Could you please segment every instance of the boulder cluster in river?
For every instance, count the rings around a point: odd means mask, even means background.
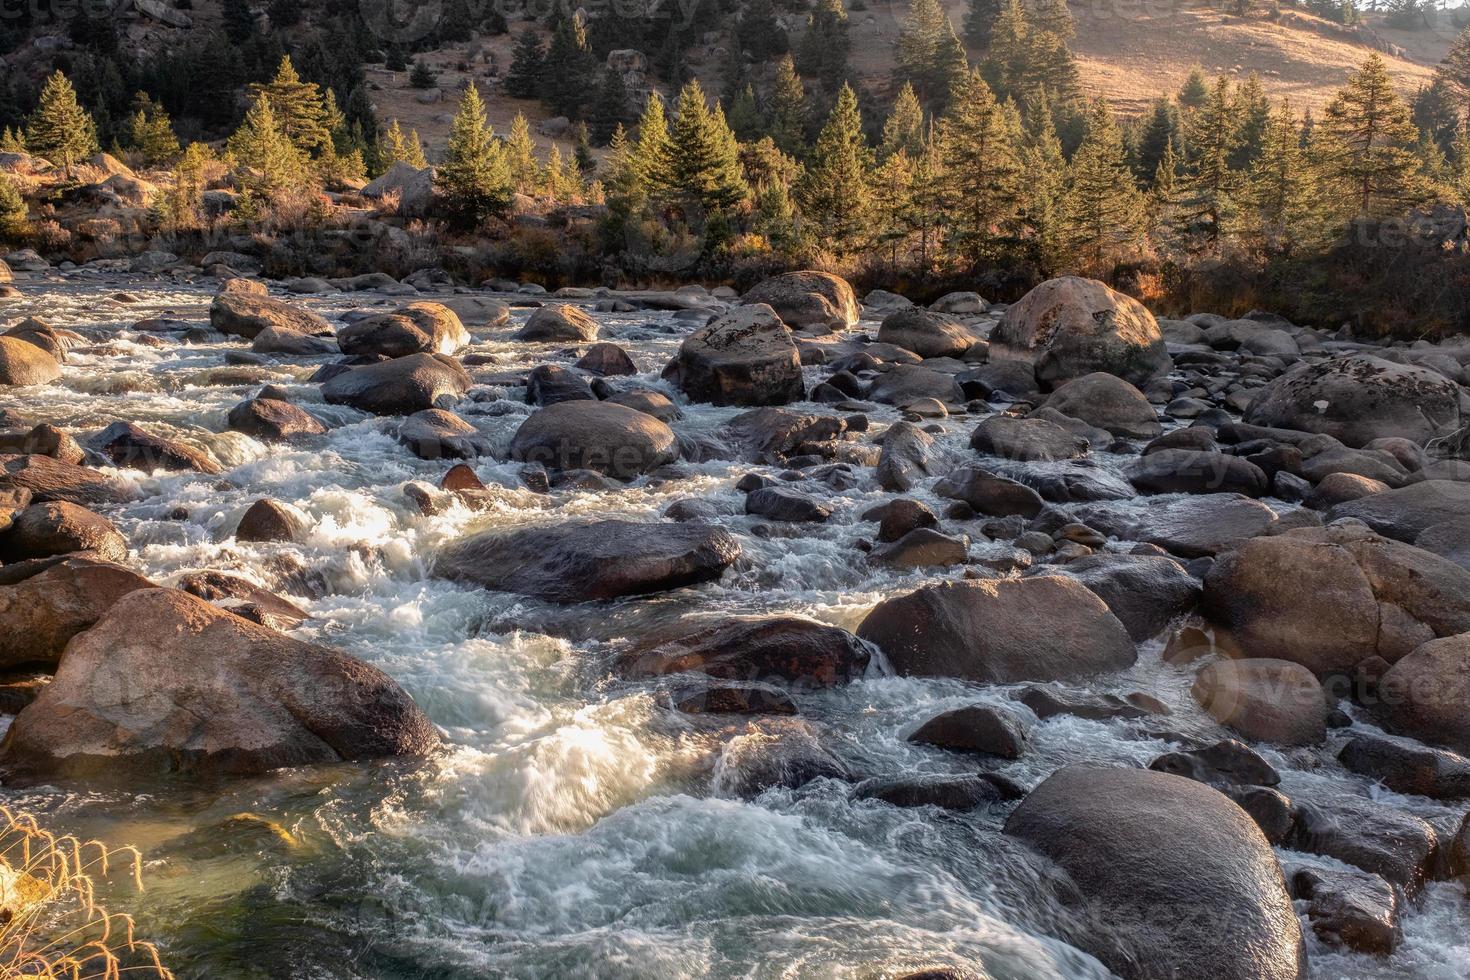
[[[1261,313],[1165,320],[1099,282],[1069,277],[1044,283],[1009,308],[958,292],[924,308],[888,292],[859,303],[848,283],[825,272],[778,275],[746,293],[468,292],[384,303],[332,321],[257,280],[226,278],[201,323],[161,318],[136,329],[161,345],[204,334],[240,338],[234,364],[292,363],[319,397],[253,385],[222,426],[263,445],[320,443],[344,419],[376,425],[405,456],[443,465],[441,482],[404,484],[402,506],[414,518],[464,506],[488,519],[423,559],[423,573],[532,604],[695,603],[713,588],[760,588],[760,553],[816,528],[847,536],[852,566],[899,587],[840,626],[789,615],[681,618],[665,634],[625,638],[610,663],[616,678],[655,685],[670,709],[725,733],[713,788],[740,797],[838,779],[865,805],[997,810],[1006,837],[1046,862],[1066,899],[1086,909],[1064,936],[1121,976],[1298,980],[1308,974],[1300,913],[1324,943],[1382,955],[1402,941],[1401,919],[1431,881],[1470,876],[1470,342],[1372,343]],[[435,753],[441,734],[389,675],[334,648],[286,635],[308,618],[293,602],[220,569],[204,569],[166,588],[130,570],[131,544],[111,510],[152,490],[156,473],[242,479],[189,433],[131,418],[69,433],[41,419],[3,417],[0,438],[0,667],[55,675],[17,714],[0,746],[0,770],[16,781],[252,775],[283,767]],[[801,713],[808,693],[884,674],[949,680],[968,694],[940,715],[914,718],[909,740],[923,751],[966,757],[974,771],[948,776],[864,772]],[[728,463],[743,505],[691,492],[652,522],[556,513],[519,527],[495,519],[496,493],[617,494],[632,486],[672,486]],[[1135,769],[1081,759],[1040,779],[1013,781],[1003,766],[1026,758],[1038,725],[1122,720],[1176,748]],[[103,357],[107,338],[22,319],[0,333],[0,391],[69,381],[73,351]],[[1288,787],[1263,751],[1441,802],[1456,819],[1425,820],[1386,800]],[[226,531],[241,548],[281,549],[312,534],[305,514],[261,496]],[[638,310],[676,311],[645,329],[679,334],[667,366],[640,365],[617,342]],[[1142,661],[1162,659],[1194,703],[1189,721],[1122,678]],[[545,363],[509,372],[476,346],[487,341],[533,348]],[[492,439],[477,421],[517,418],[510,440]]]

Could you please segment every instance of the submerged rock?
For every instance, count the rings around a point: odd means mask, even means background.
[[[867,645],[845,630],[803,619],[781,618],[734,622],[697,631],[680,639],[627,653],[619,659],[619,671],[629,677],[650,677],[695,671],[719,679],[761,681],[817,688],[839,685],[863,677],[871,656]]]

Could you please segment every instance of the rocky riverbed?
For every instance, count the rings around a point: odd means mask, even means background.
[[[59,829],[143,849],[148,887],[133,911],[182,977],[1036,977],[1463,978],[1470,962],[1470,463],[1464,462],[1469,344],[1377,346],[1267,316],[1162,321],[1096,282],[1055,280],[1007,310],[959,293],[923,309],[813,273],[779,278],[746,295],[433,288],[370,280],[283,284],[35,269],[0,302],[0,707],[7,711],[0,795]]]

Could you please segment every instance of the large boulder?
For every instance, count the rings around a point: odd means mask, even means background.
[[[227,424],[230,429],[267,441],[287,441],[298,437],[323,434],[328,430],[318,419],[292,403],[267,397],[257,397],[242,402],[232,407],[227,416]]]
[[[700,630],[682,638],[630,651],[619,659],[619,672],[630,677],[652,677],[694,671],[723,680],[755,681],[813,688],[836,686],[863,677],[871,656],[867,646],[845,630],[803,619],[780,617],[771,619],[738,620]]]
[[[1064,383],[1047,398],[1045,407],[1097,427],[1119,437],[1140,440],[1151,440],[1161,435],[1163,430],[1154,409],[1142,392],[1125,380],[1110,374],[1098,372],[1075,378]]]
[[[995,415],[979,423],[971,435],[970,446],[978,452],[1023,462],[1068,460],[1086,455],[1089,450],[1089,441],[1048,420],[1037,418],[1017,418],[1013,416]]]
[[[36,573],[26,575],[11,584],[0,585],[0,620],[6,624],[0,631],[0,671],[26,666],[54,667],[72,638],[95,624],[120,597],[137,590],[154,588],[154,583],[119,565],[76,556],[54,563],[35,563]]]
[[[126,540],[111,521],[82,506],[66,502],[35,503],[16,514],[10,528],[0,535],[0,561],[13,562],[83,552],[105,561],[119,562],[126,558],[128,549]]]
[[[979,339],[965,324],[951,316],[913,307],[908,307],[889,313],[882,321],[877,337],[879,343],[891,344],[913,352],[924,358],[949,357],[962,357]]]
[[[789,329],[768,305],[754,305],[735,308],[689,336],[683,343],[673,365],[677,383],[691,400],[719,405],[764,406],[785,404],[805,398],[800,357]]]
[[[1140,387],[1171,369],[1171,363],[1161,332],[1152,314],[1135,300],[1095,280],[1068,276],[1043,282],[1007,310],[990,337],[991,359],[1017,359],[1033,364],[1038,379],[1045,385],[1056,385],[1097,372],[1112,374]]]
[[[1371,355],[1357,354],[1299,366],[1264,386],[1249,405],[1244,416],[1246,423],[1330,435],[1351,447],[1361,447],[1377,438],[1404,437],[1420,444],[1460,427],[1459,386],[1430,369],[1394,363]]]
[[[0,336],[0,385],[15,386],[27,386],[47,384],[58,379],[62,374],[60,362],[45,350],[22,339],[12,336]]]
[[[1224,493],[1151,499],[1145,509],[1132,506],[1121,508],[1108,503],[1088,504],[1075,509],[1077,519],[1110,536],[1153,544],[1175,555],[1187,558],[1212,556],[1267,532],[1277,519],[1275,512],[1265,504],[1237,495]]]
[[[794,329],[823,333],[836,331],[855,324],[859,317],[859,306],[851,286],[843,279],[827,273],[812,271],[801,271],[776,276],[763,281],[744,295],[741,301],[745,305],[763,304],[769,306],[786,325]]]
[[[310,335],[331,335],[333,331],[329,323],[319,315],[270,297],[264,283],[245,279],[231,279],[224,283],[212,302],[210,309],[210,322],[214,329],[222,333],[239,336],[252,340],[262,331],[270,327]]]
[[[323,396],[328,403],[348,406],[377,415],[404,415],[453,403],[465,394],[471,383],[470,377],[459,363],[445,356],[420,353],[351,369],[331,377],[322,387]]]
[[[1175,560],[1161,556],[1099,553],[1060,565],[1044,567],[1039,574],[1055,574],[1075,579],[1100,597],[1138,643],[1157,636],[1170,622],[1192,610],[1201,592],[1200,583]]]
[[[1326,514],[1329,522],[1350,518],[1362,521],[1381,535],[1412,543],[1428,528],[1464,518],[1470,511],[1470,482],[1446,480],[1427,480],[1400,488],[1337,504]]]
[[[1059,576],[942,583],[880,602],[866,617],[856,633],[879,647],[901,676],[955,677],[981,683],[1063,680],[1125,669],[1136,661],[1136,649],[1126,630],[1100,598],[1077,582]]]
[[[470,343],[471,337],[456,314],[446,306],[432,302],[414,302],[392,313],[379,314],[360,319],[337,332],[338,345],[345,355],[381,355],[393,358],[419,353],[451,355]]]
[[[1470,631],[1470,572],[1431,553],[1349,526],[1297,529],[1278,535],[1255,538],[1220,556],[1205,578],[1200,611],[1224,633],[1224,640],[1249,656],[1286,660],[1304,666],[1321,678],[1348,675],[1361,661],[1377,655],[1392,664],[1430,639]]]
[[[594,522],[577,522],[505,532],[493,530],[471,535],[448,545],[435,561],[434,573],[442,577],[471,582],[494,591],[506,591],[565,604],[660,592],[717,579],[740,555],[739,543],[723,529],[700,522],[650,524],[611,520]]]
[[[425,755],[439,744],[438,732],[404,691],[382,671],[335,650],[298,641],[221,610],[190,594],[170,589],[144,589],[119,598],[96,625],[70,642],[53,681],[15,720],[0,746],[0,767],[23,779],[81,778],[126,773],[243,776],[279,768],[390,756]]]
[[[1463,755],[1470,754],[1470,633],[1433,639],[1403,657],[1388,670],[1378,685],[1376,711],[1387,729],[1436,745],[1443,746]]]
[[[46,455],[0,455],[0,488],[22,488],[29,491],[34,501],[63,501],[88,506],[120,502],[130,498],[131,492],[122,482],[95,469],[66,462]]]
[[[451,412],[441,409],[426,409],[410,416],[398,427],[397,436],[418,458],[427,460],[446,459],[465,459],[491,454],[490,444],[473,425]]]
[[[631,480],[677,458],[679,453],[676,437],[667,425],[652,416],[627,407],[597,401],[576,400],[557,403],[536,412],[523,422],[512,441],[511,454],[517,460],[540,464],[552,470],[587,469],[625,480]]]
[[[1140,492],[1152,494],[1183,493],[1207,494],[1219,492],[1238,493],[1250,497],[1267,496],[1271,484],[1264,471],[1247,459],[1218,452],[1205,452],[1189,449],[1170,449],[1166,448],[1141,456],[1129,464],[1126,471],[1129,480]]]
[[[192,470],[206,474],[220,474],[224,468],[208,453],[175,440],[153,434],[132,423],[122,421],[113,423],[92,439],[92,444],[116,465],[150,471],[162,469],[172,471]]]
[[[867,396],[871,401],[903,407],[924,399],[931,399],[950,404],[963,404],[965,400],[963,390],[952,375],[914,364],[896,364],[876,379],[867,392]]]
[[[536,309],[517,333],[513,335],[513,339],[530,342],[589,342],[597,339],[599,329],[595,320],[580,308],[569,304],[550,304]]]
[[[1275,855],[1254,821],[1223,794],[1201,783],[1167,773],[1130,769],[1105,769],[1074,765],[1061,769],[1030,793],[1005,823],[1004,833],[1024,841],[1064,869],[1092,908],[1094,928],[1087,949],[1115,973],[1130,980],[1176,980],[1183,977],[1208,977],[1212,980],[1305,980],[1307,961],[1301,929]]]
[[[1316,745],[1325,740],[1327,704],[1322,687],[1312,673],[1303,666],[1283,660],[1253,658],[1238,660],[1223,660],[1207,665],[1200,670],[1192,687],[1193,698],[1217,721],[1249,739],[1291,746]]]

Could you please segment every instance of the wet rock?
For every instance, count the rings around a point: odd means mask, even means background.
[[[225,334],[239,336],[252,340],[262,331],[269,328],[309,335],[330,336],[333,332],[329,323],[316,314],[270,297],[264,283],[245,279],[230,279],[223,284],[210,306],[210,324],[213,329]]]
[[[984,683],[1070,679],[1124,669],[1133,664],[1137,653],[1125,630],[1098,597],[1070,579],[1047,577],[942,583],[881,602],[866,616],[857,634],[882,649],[899,675],[953,677]]]
[[[931,510],[918,501],[906,498],[899,498],[865,512],[862,516],[862,520],[875,520],[879,522],[878,540],[886,544],[899,540],[911,531],[921,528],[938,528],[938,520]]]
[[[1283,845],[1294,831],[1296,819],[1296,809],[1291,800],[1278,790],[1266,787],[1246,786],[1227,786],[1221,790],[1255,821],[1269,843],[1275,846]]]
[[[908,491],[928,476],[932,475],[937,467],[937,453],[932,436],[910,422],[898,421],[883,434],[881,453],[875,476],[881,488],[892,491]]]
[[[152,588],[154,584],[120,565],[77,557],[54,562],[34,564],[35,572],[0,587],[0,619],[7,625],[0,633],[0,670],[29,664],[55,665],[70,639],[93,625],[120,597],[134,590]]]
[[[1397,364],[1371,355],[1359,354],[1298,366],[1260,389],[1244,415],[1246,423],[1330,435],[1355,448],[1379,438],[1400,437],[1420,444],[1455,430],[1460,424],[1459,391],[1456,385],[1430,369]]]
[[[1078,581],[1103,600],[1137,643],[1158,635],[1174,620],[1193,609],[1201,593],[1201,584],[1177,562],[1167,558],[1137,555],[1099,554],[1082,558],[1062,566],[1047,567],[1041,573],[1064,575]]]
[[[1021,719],[1012,712],[985,705],[972,705],[942,713],[924,722],[907,738],[908,742],[934,746],[953,751],[1015,759],[1020,757],[1026,745],[1026,731]]]
[[[251,351],[258,354],[276,354],[292,356],[316,356],[335,353],[339,350],[331,341],[324,338],[275,327],[267,327],[259,332],[252,340]]]
[[[232,408],[228,415],[227,424],[229,428],[266,441],[282,442],[305,436],[322,435],[327,431],[326,426],[306,411],[286,401],[264,397],[244,400]]]
[[[889,344],[914,352],[923,358],[962,357],[979,339],[966,325],[946,314],[910,307],[889,313],[882,321],[877,337],[878,342]]]
[[[261,498],[253,503],[246,511],[236,528],[235,537],[237,541],[262,543],[279,542],[299,542],[304,538],[307,530],[306,522],[294,509],[269,498]]]
[[[1197,674],[1191,693],[1199,704],[1220,723],[1250,739],[1286,745],[1317,745],[1325,739],[1327,707],[1323,689],[1310,671],[1296,663],[1262,658],[1224,660],[1205,665]]]
[[[512,442],[511,455],[516,460],[541,464],[550,470],[585,469],[624,480],[631,480],[677,458],[679,451],[673,432],[656,418],[623,406],[600,402],[576,400],[558,403],[538,411],[521,424]]]
[[[1051,387],[1096,372],[1104,372],[1141,386],[1170,370],[1171,362],[1156,320],[1141,304],[1098,281],[1069,276],[1047,281],[1031,290],[1022,300],[1009,307],[990,337],[991,360],[1015,359],[1033,364],[1037,378]]]
[[[674,709],[687,714],[744,714],[795,715],[798,708],[787,693],[776,687],[757,683],[732,683],[712,686],[702,690],[682,693],[675,696],[672,702]]]
[[[749,291],[740,299],[743,305],[768,305],[789,328],[818,333],[826,333],[852,326],[859,319],[859,308],[852,287],[839,277],[824,272],[800,271],[776,276],[765,280]]]
[[[175,586],[180,590],[200,598],[250,621],[269,628],[283,631],[295,628],[309,618],[309,614],[289,601],[238,576],[216,571],[205,571],[185,575]]]
[[[600,376],[611,376],[634,375],[639,374],[639,369],[627,352],[615,344],[609,343],[594,344],[576,363],[577,368],[588,373]]]
[[[71,643],[51,685],[16,718],[0,749],[0,766],[21,779],[84,778],[130,774],[251,775],[282,767],[431,752],[440,743],[437,731],[402,689],[377,669],[337,651],[297,641],[217,609],[202,600],[174,589],[145,589],[122,596],[96,625]]]
[[[85,452],[71,435],[47,423],[40,423],[26,432],[0,433],[0,454],[42,455],[73,465],[81,464],[85,458]]]
[[[669,369],[674,381],[691,400],[718,405],[761,406],[783,405],[805,397],[800,358],[789,329],[769,306],[755,305],[734,308],[685,339]]]
[[[132,495],[125,485],[111,477],[88,467],[78,466],[42,455],[0,455],[0,488],[23,488],[30,492],[35,502],[62,501],[88,506],[121,502]]]
[[[90,556],[102,561],[119,562],[126,560],[128,552],[127,542],[111,521],[79,505],[59,501],[33,504],[15,515],[8,530],[0,535],[0,560],[10,563],[78,552],[89,552]]]
[[[767,407],[743,413],[730,420],[726,427],[730,442],[745,449],[754,462],[777,463],[795,455],[805,454],[840,437],[846,428],[844,420],[833,416],[805,413],[783,408]]]
[[[447,546],[434,562],[435,575],[471,582],[494,591],[506,591],[562,603],[593,601],[665,591],[717,579],[741,554],[736,540],[721,528],[697,522],[644,524],[622,521],[574,522],[507,532],[487,531],[465,537]]]
[[[1116,436],[1130,439],[1151,440],[1161,435],[1162,429],[1153,407],[1139,390],[1123,379],[1099,372],[1081,376],[1062,384],[1047,399],[1045,407],[1102,429]]]
[[[856,798],[879,800],[894,806],[908,808],[931,806],[949,810],[966,811],[982,806],[1019,798],[1024,793],[1007,779],[991,774],[961,775],[922,774],[864,780],[853,789]]]
[[[1200,611],[1227,634],[1236,646],[1258,656],[1288,660],[1305,666],[1320,678],[1351,674],[1355,665],[1374,655],[1393,663],[1428,639],[1470,631],[1470,573],[1430,553],[1375,535],[1359,526],[1296,529],[1280,535],[1253,539],[1222,555],[1205,578]]]
[[[419,459],[464,459],[487,455],[491,452],[489,443],[475,427],[453,413],[442,409],[428,409],[409,416],[398,428],[397,436]]]
[[[1361,735],[1350,738],[1338,753],[1339,762],[1348,770],[1381,783],[1396,792],[1439,799],[1458,799],[1470,796],[1470,759],[1451,752],[1370,736]]]
[[[1384,492],[1390,489],[1388,485],[1379,481],[1352,474],[1342,473],[1333,473],[1325,477],[1313,490],[1309,498],[1310,506],[1319,509],[1325,510],[1339,504]]]
[[[904,407],[924,399],[932,399],[942,403],[961,404],[965,401],[963,390],[952,375],[918,365],[898,364],[879,376],[869,389],[866,396],[870,400],[878,403]]]
[[[48,384],[58,379],[62,373],[61,363],[50,354],[18,337],[0,335],[0,385],[13,386],[28,386]]]
[[[645,413],[666,423],[682,418],[682,413],[668,397],[658,392],[645,389],[639,389],[618,394],[606,399],[609,404],[619,405]]]
[[[1088,441],[1049,421],[1042,419],[1025,419],[997,415],[982,421],[973,431],[970,441],[970,447],[978,452],[999,456],[1013,461],[1051,461],[1071,459],[1086,455],[1090,449]]]
[[[1332,796],[1297,802],[1298,816],[1293,834],[1287,846],[1309,853],[1331,857],[1380,876],[1412,897],[1422,888],[1439,844],[1438,833],[1427,821],[1379,801],[1359,797]]]
[[[718,679],[773,682],[805,688],[822,688],[840,685],[863,677],[872,656],[864,643],[845,630],[806,620],[788,617],[747,621],[739,620],[703,629],[680,639],[629,652],[619,659],[618,671],[628,677],[652,677],[696,671]]]
[[[764,487],[751,492],[746,499],[746,513],[781,522],[804,523],[823,523],[832,515],[832,507],[828,504],[796,491],[777,487]]]
[[[1388,955],[1398,947],[1403,938],[1399,918],[1399,898],[1393,887],[1380,876],[1361,871],[1319,868],[1301,868],[1290,877],[1293,896],[1307,902],[1307,916],[1317,936],[1327,944],[1343,946],[1358,952],[1373,955]]]
[[[808,724],[796,719],[773,719],[750,727],[745,732],[730,740],[716,764],[712,789],[717,796],[751,799],[772,788],[794,789],[820,778],[844,780],[850,776],[847,767],[821,744],[814,729]]]
[[[455,360],[439,355],[415,354],[408,356],[349,369],[328,379],[322,386],[323,397],[329,404],[345,405],[376,415],[404,415],[453,403],[463,396],[471,384],[469,376]]]
[[[1470,633],[1461,633],[1425,643],[1393,664],[1378,684],[1375,712],[1387,729],[1435,745],[1442,746],[1462,755],[1470,755],[1470,658]]]
[[[1042,720],[1061,715],[1069,715],[1090,720],[1103,721],[1115,718],[1134,719],[1146,717],[1152,714],[1168,714],[1167,709],[1138,693],[1123,697],[1112,694],[1098,694],[1068,690],[1052,685],[1042,686],[1032,684],[1013,696]]]
[[[1067,766],[1032,791],[1005,823],[1005,833],[1029,844],[1067,872],[1102,920],[1084,946],[1122,977],[1155,978],[1195,976],[1237,980],[1303,980],[1308,972],[1301,930],[1275,856],[1256,825],[1222,794],[1200,783],[1155,771]]]
[[[420,353],[451,355],[471,343],[471,337],[456,314],[446,306],[432,302],[414,302],[391,313],[372,315],[356,321],[340,330],[337,335],[338,346],[346,355],[378,355],[394,358]]]
[[[1142,492],[1151,494],[1184,493],[1202,494],[1219,492],[1238,493],[1251,498],[1267,495],[1271,482],[1260,468],[1243,458],[1216,452],[1205,452],[1183,449],[1163,449],[1140,457],[1129,464],[1127,474],[1131,483]]]
[[[192,470],[206,474],[219,474],[224,470],[212,457],[201,451],[176,441],[156,436],[131,423],[115,422],[92,440],[93,445],[117,465],[151,471],[160,469],[173,471]]]
[[[929,309],[936,312],[963,315],[984,314],[988,309],[988,305],[978,293],[971,291],[956,291],[945,294],[929,305]]]
[[[938,496],[965,501],[975,512],[994,517],[1017,515],[1028,518],[1034,518],[1045,505],[1041,497],[1033,490],[1015,481],[996,475],[978,467],[962,467],[935,484],[934,491]]]
[[[868,559],[871,564],[894,568],[922,568],[945,567],[962,564],[968,556],[968,544],[966,540],[950,537],[929,528],[918,528],[909,532],[897,541],[874,548],[869,554]]]
[[[579,307],[567,304],[548,304],[535,310],[520,330],[512,336],[514,340],[533,342],[589,342],[597,339],[599,329],[595,320]]]
[[[1223,789],[1238,786],[1252,786],[1273,787],[1280,784],[1280,774],[1255,751],[1237,740],[1224,740],[1201,749],[1167,753],[1156,758],[1148,765],[1150,769],[1185,777]]]
[[[528,374],[527,388],[530,403],[545,407],[568,401],[596,401],[597,397],[589,383],[578,373],[556,365],[539,365]]]
[[[1470,570],[1470,512],[1460,518],[1428,526],[1412,540],[1415,546],[1451,561],[1463,568]]]
[[[1326,521],[1333,522],[1347,518],[1358,519],[1383,536],[1411,543],[1429,527],[1463,518],[1470,510],[1470,483],[1442,480],[1426,481],[1336,505],[1326,514]]]

